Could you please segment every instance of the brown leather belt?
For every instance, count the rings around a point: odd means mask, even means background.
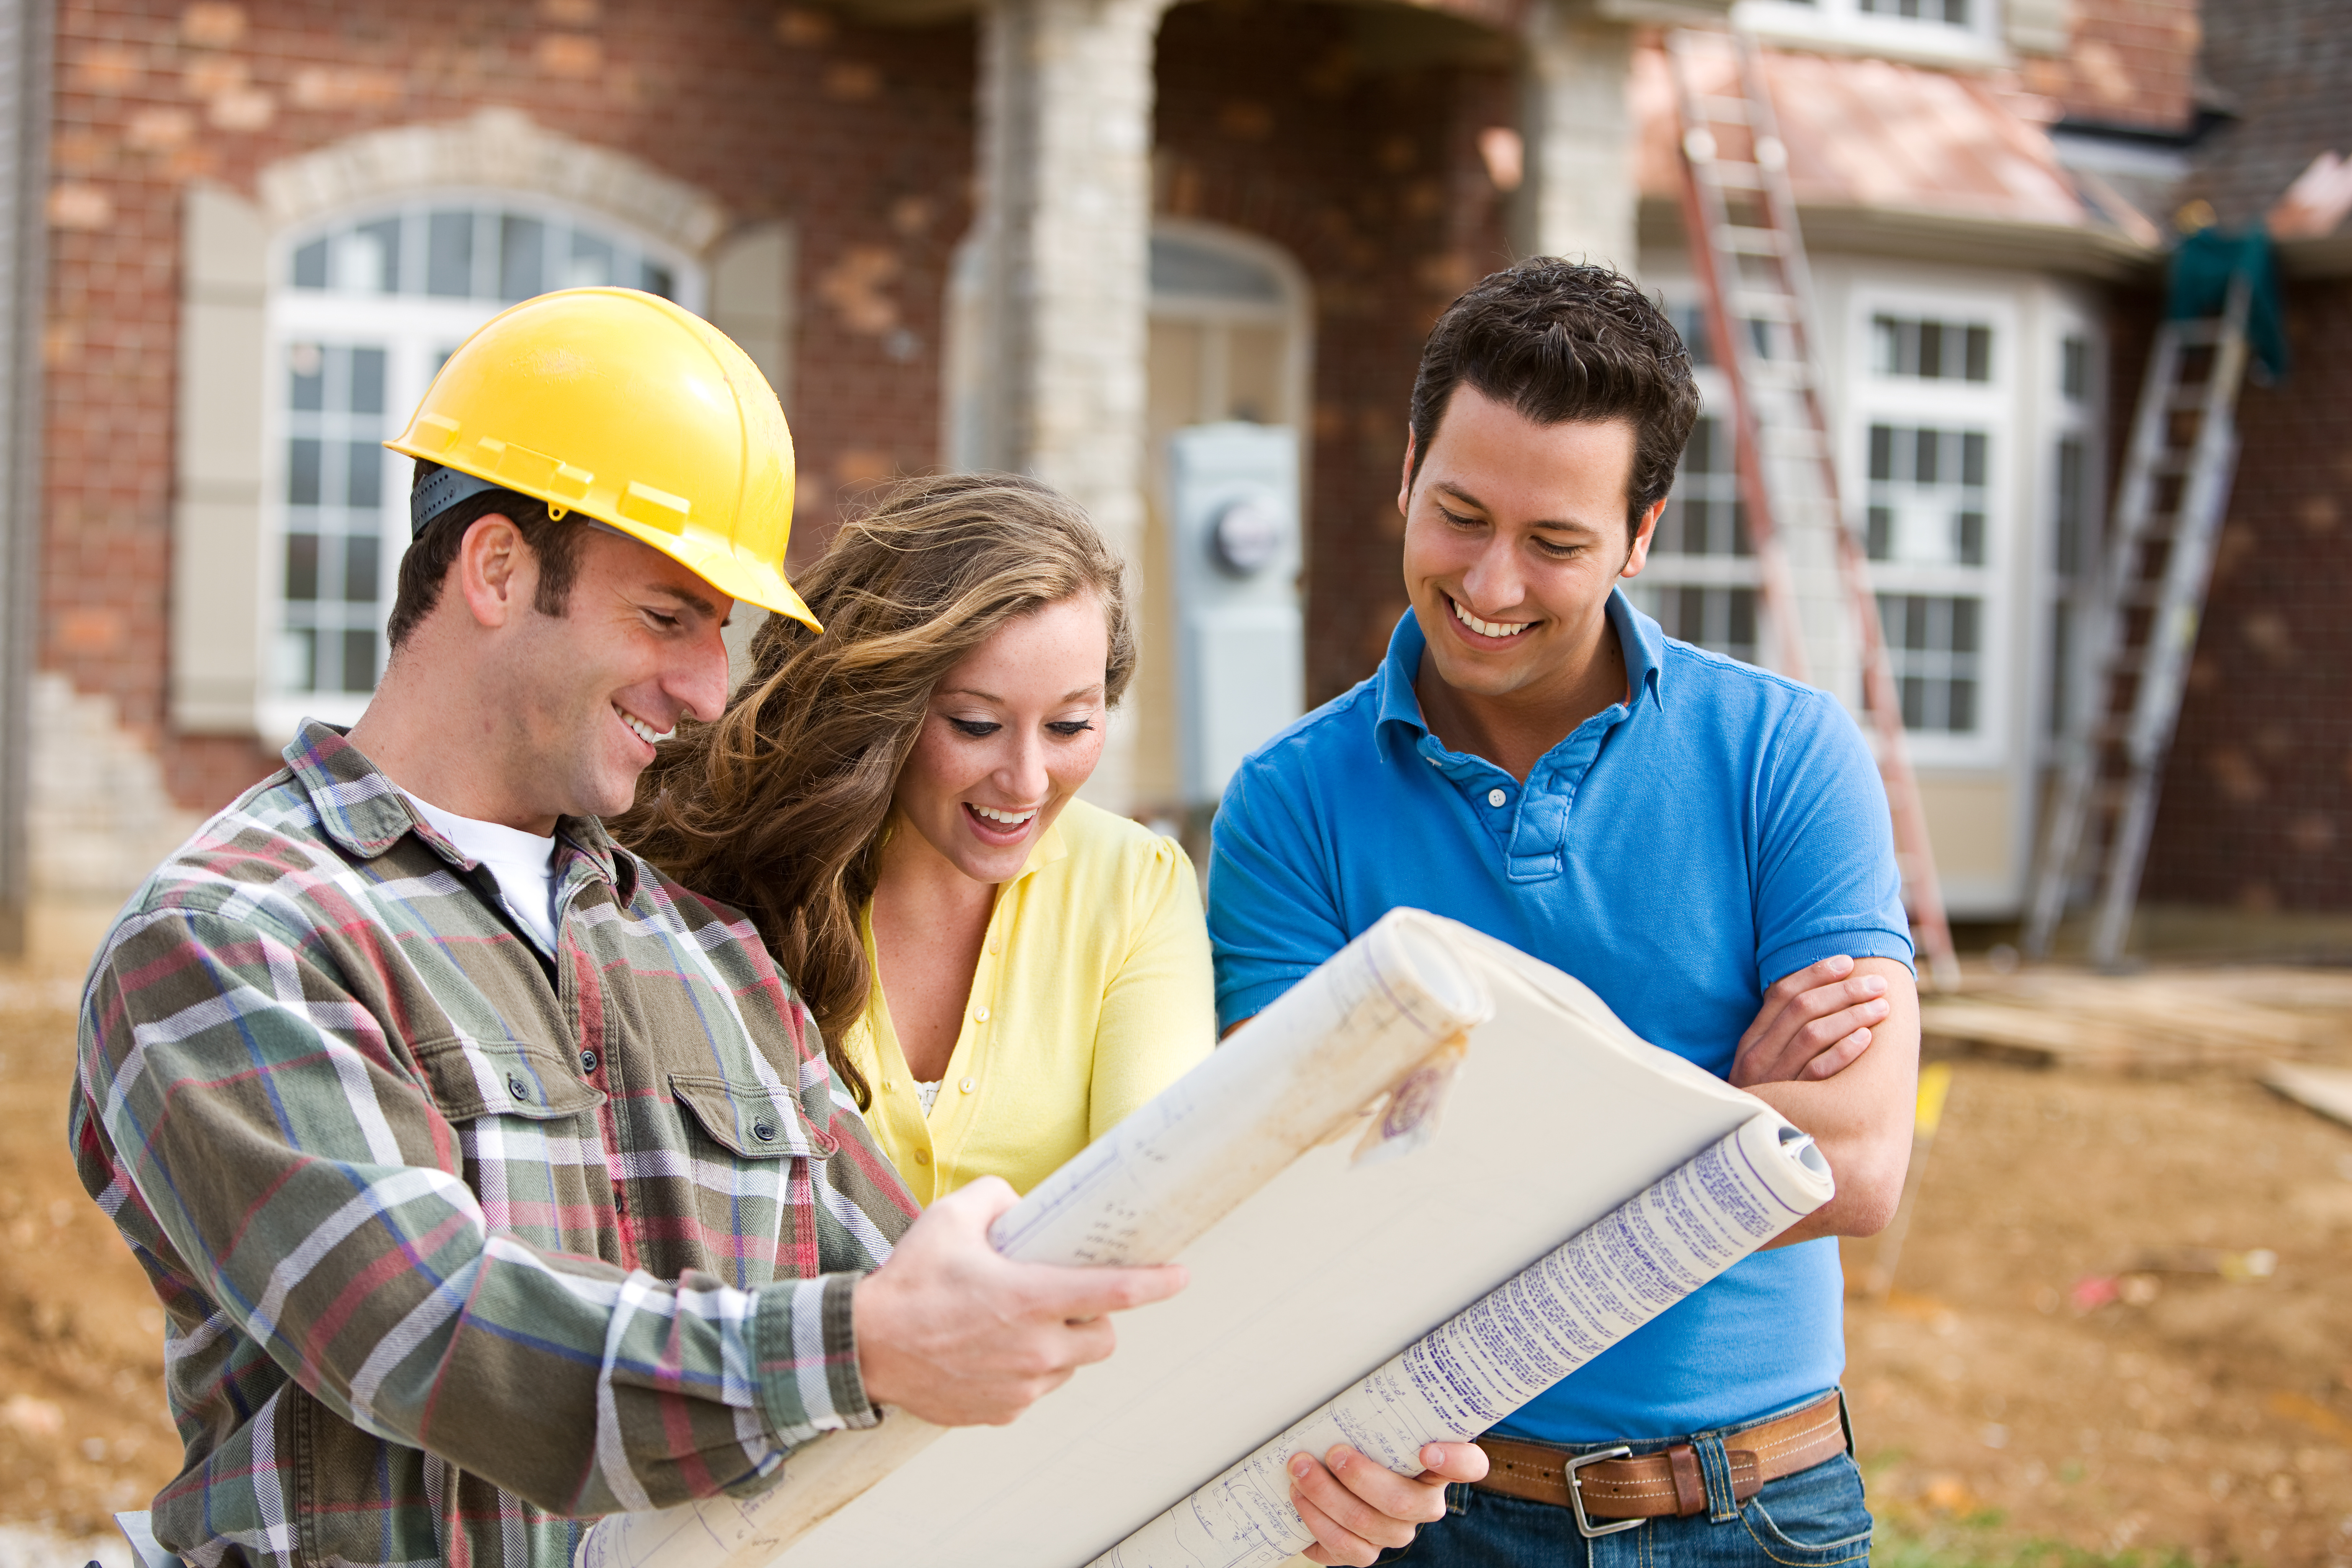
[[[1477,1441],[1489,1458],[1489,1474],[1478,1489],[1572,1510],[1587,1536],[1632,1527],[1649,1518],[1692,1516],[1707,1511],[1706,1489],[1696,1450],[1687,1442],[1633,1457],[1621,1447],[1577,1457],[1552,1447],[1489,1436]],[[1762,1424],[1724,1435],[1735,1500],[1745,1502],[1769,1481],[1806,1469],[1846,1451],[1847,1445],[1839,1396],[1834,1391],[1813,1404]],[[1587,1525],[1591,1519],[1625,1521],[1597,1531]]]

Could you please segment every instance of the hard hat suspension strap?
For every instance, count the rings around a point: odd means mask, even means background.
[[[497,483],[445,466],[411,491],[412,538],[419,538],[437,517],[461,502],[486,492],[507,489]]]

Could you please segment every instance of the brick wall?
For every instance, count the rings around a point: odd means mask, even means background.
[[[1475,147],[1481,128],[1517,124],[1516,82],[1507,64],[1479,58],[1479,39],[1438,18],[1416,18],[1433,30],[1425,45],[1409,49],[1362,31],[1360,7],[1307,4],[1272,7],[1215,4],[1178,6],[1165,17],[1159,47],[1157,203],[1161,211],[1232,225],[1284,245],[1308,272],[1317,310],[1309,476],[1307,679],[1309,703],[1326,700],[1374,668],[1404,600],[1398,566],[1402,524],[1394,506],[1412,381],[1423,339],[1436,314],[1469,283],[1507,261],[1503,202]],[[1452,49],[1453,64],[1416,64],[1398,58]]]
[[[2278,387],[2248,387],[2239,406],[2243,445],[2175,747],[2169,763],[2145,886],[2146,898],[2269,909],[2352,910],[2352,702],[2346,697],[2352,666],[2352,281],[2338,279],[2290,287],[2287,317],[2294,371]]]
[[[2020,69],[2025,88],[2058,100],[2069,120],[2161,132],[2186,130],[2195,108],[2194,75],[2202,35],[2200,0],[2069,0],[2066,9],[2069,46],[2063,56],[2025,58]]]
[[[711,193],[740,222],[787,216],[799,226],[801,312],[792,416],[803,463],[803,527],[818,535],[846,488],[936,461],[940,308],[949,255],[969,223],[974,35],[968,21],[921,29],[858,28],[818,10],[704,0],[550,0],[494,9],[446,3],[362,7],[299,0],[180,4],[68,0],[59,7],[53,188],[43,666],[115,702],[128,730],[157,747],[173,797],[198,809],[217,805],[271,763],[250,742],[170,734],[164,707],[180,186],[198,177],[253,193],[257,172],[270,162],[383,126],[460,118],[487,104],[511,105],[557,132],[627,153]]]

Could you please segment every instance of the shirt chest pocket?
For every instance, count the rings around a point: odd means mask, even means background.
[[[536,1121],[562,1120],[602,1106],[607,1097],[574,1076],[568,1057],[553,1048],[513,1041],[488,1042],[450,1039],[422,1043],[414,1049],[438,1110],[451,1122],[463,1122],[491,1115],[515,1116]]]
[[[783,1089],[720,1076],[672,1072],[668,1080],[674,1096],[708,1136],[740,1160],[770,1160],[801,1156],[823,1160],[834,1153],[837,1142],[828,1132],[810,1125],[797,1099]]]

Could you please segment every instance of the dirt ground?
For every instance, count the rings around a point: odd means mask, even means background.
[[[1925,1556],[1997,1559],[2015,1542],[2062,1542],[2087,1554],[2209,1563],[2335,1564],[2352,1559],[2352,1132],[2231,1075],[2160,1081],[1961,1061],[1929,1153],[1893,1296],[1884,1303],[1850,1302],[1848,1379],[1859,1447],[1886,1533],[1944,1547]],[[1862,1277],[1875,1244],[1848,1243],[1849,1278]]]
[[[2167,1563],[2352,1566],[2352,1133],[2234,1075],[2151,1080],[1961,1060],[1921,1181],[1892,1297],[1850,1302],[1848,1387],[1886,1564]],[[73,1055],[73,995],[93,924],[50,935],[47,959],[0,973],[0,1524],[72,1537],[105,1531],[111,1510],[138,1507],[175,1472],[179,1453],[161,1397],[160,1316],[133,1262],[75,1178],[63,1134]],[[1849,1276],[1862,1279],[1878,1254],[1870,1242],[1849,1244]]]

